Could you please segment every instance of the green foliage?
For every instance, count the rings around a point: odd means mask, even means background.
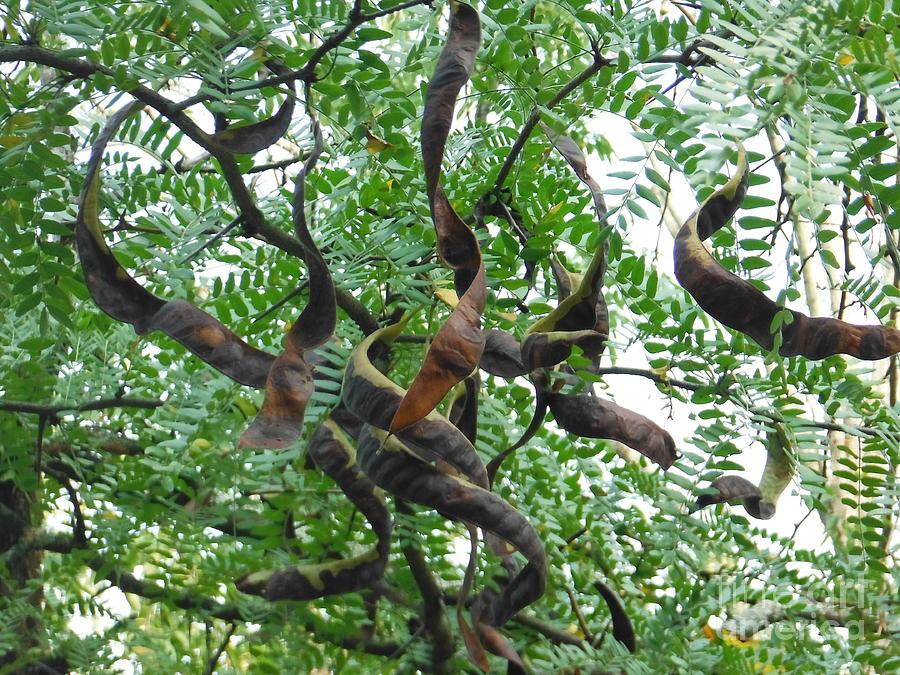
[[[726,164],[737,140],[746,145],[753,175],[741,212],[707,242],[722,265],[788,306],[809,309],[808,276],[826,311],[868,323],[895,324],[900,306],[900,252],[898,3],[885,0],[733,0],[675,3],[488,0],[482,5],[483,42],[447,146],[443,187],[464,217],[494,188],[502,166],[533,109],[601,161],[592,171],[610,206],[609,268],[604,288],[613,330],[598,376],[577,353],[568,365],[610,399],[626,398],[635,379],[615,370],[618,358],[658,381],[642,412],[675,435],[681,458],[664,474],[614,443],[567,436],[548,418],[539,435],[505,464],[495,489],[535,524],[551,563],[547,594],[527,612],[543,625],[587,640],[572,644],[515,620],[504,630],[534,672],[617,671],[629,672],[896,672],[899,668],[897,542],[900,419],[896,358],[874,365],[836,356],[815,362],[768,353],[707,317],[672,278],[665,210],[673,206],[684,216],[727,178]],[[27,531],[40,540],[73,533],[72,486],[87,524],[87,546],[46,546],[42,567],[23,582],[19,549],[0,550],[0,653],[17,651],[17,664],[61,654],[77,672],[111,672],[120,658],[145,672],[203,672],[228,636],[214,672],[404,672],[430,668],[430,636],[419,627],[421,595],[400,551],[408,542],[422,548],[443,591],[455,595],[464,573],[465,527],[424,509],[399,514],[387,580],[408,602],[379,598],[373,643],[394,645],[381,655],[359,649],[369,617],[364,594],[273,604],[237,593],[233,580],[248,571],[356,555],[374,541],[348,500],[324,475],[304,465],[304,441],[340,396],[340,373],[362,330],[343,313],[319,371],[335,377],[317,385],[301,441],[283,452],[237,450],[237,438],[254,416],[262,394],[236,385],[157,332],[143,337],[96,310],[80,273],[72,231],[88,148],[103,122],[139,82],[173,100],[203,97],[187,114],[210,134],[218,112],[241,124],[274,114],[287,88],[260,85],[262,51],[298,71],[352,18],[350,2],[210,0],[116,3],[87,0],[10,2],[0,23],[0,401],[60,406],[44,416],[0,407],[0,518],[8,522],[6,491],[25,494]],[[319,59],[308,95],[325,131],[327,151],[307,183],[310,227],[339,288],[348,291],[379,321],[418,308],[407,332],[432,337],[451,311],[434,296],[453,281],[437,259],[418,142],[425,83],[442,45],[446,3],[422,3],[362,24]],[[129,119],[106,155],[101,217],[116,258],[156,295],[193,301],[258,348],[275,353],[307,296],[303,264],[243,223],[214,238],[239,213],[220,169],[163,116],[155,113]],[[484,323],[517,335],[558,303],[548,259],[555,253],[582,269],[598,243],[589,194],[538,130],[527,142],[498,194],[523,217],[524,243],[502,218],[478,228],[490,295]],[[773,528],[747,518],[737,506],[693,511],[698,492],[724,473],[761,474],[766,438],[783,433],[798,473]],[[288,233],[292,179],[313,142],[307,121],[299,113],[278,147],[237,161],[263,215]],[[530,420],[534,396],[525,379],[484,378],[476,449],[486,461],[516,441]],[[620,595],[639,637],[632,655],[609,635],[609,611],[593,584],[599,578]],[[34,43],[63,56],[104,66],[103,72],[76,78],[7,51]],[[420,366],[426,347],[413,341],[394,346],[390,377],[406,386]],[[590,64],[592,43],[610,63],[551,109],[552,98]],[[824,545],[802,545],[787,535],[809,510],[828,538]],[[157,408],[74,411],[81,403],[125,397],[161,401]],[[475,587],[494,585],[499,559],[484,553]],[[777,608],[743,641],[736,634],[766,602]],[[142,593],[119,594],[123,574],[136,574]],[[472,670],[459,644],[450,670]],[[536,281],[524,279],[524,260],[537,263]],[[29,625],[41,625],[32,644],[20,643]],[[370,14],[392,5],[368,0],[361,7]]]

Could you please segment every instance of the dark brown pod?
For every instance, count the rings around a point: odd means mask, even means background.
[[[421,368],[396,412],[390,426],[391,432],[397,432],[421,419],[435,408],[452,387],[470,375],[477,367],[481,359],[486,337],[479,326],[486,299],[486,290],[484,269],[482,264],[474,280],[455,308],[447,321],[442,325],[429,348]]]
[[[396,438],[371,426],[363,431],[358,452],[360,466],[375,484],[403,499],[435,509],[449,517],[475,525],[509,543],[530,562],[491,601],[480,617],[485,624],[501,627],[516,613],[542,595],[546,584],[547,562],[543,546],[536,532],[526,518],[496,494],[476,486],[461,478],[444,473],[420,460],[414,453]]]
[[[453,399],[448,417],[451,421],[474,446],[476,441],[478,421],[478,402],[480,383],[480,379],[477,372],[464,380],[464,389]]]
[[[264,120],[238,127],[230,127],[211,136],[211,142],[230,153],[245,154],[254,154],[268,148],[282,138],[289,128],[295,107],[294,86],[292,81],[291,90],[277,112],[272,116]],[[286,74],[291,71],[275,60],[271,60],[266,63],[267,68],[276,75]]]
[[[366,588],[383,576],[390,549],[392,523],[386,503],[371,481],[362,472],[356,462],[356,452],[349,440],[334,421],[326,420],[316,431],[310,441],[308,452],[317,465],[333,479],[369,522],[378,539],[374,549],[353,558],[334,560],[319,564],[294,566],[272,571],[261,571],[245,575],[236,581],[237,589],[245,593],[259,595],[269,600],[307,600]]]
[[[756,518],[763,519],[769,519],[775,514],[775,508],[773,504],[763,501],[760,489],[745,478],[738,476],[722,476],[711,483],[710,487],[715,489],[716,493],[700,495],[697,499],[697,508],[703,508],[710,505],[726,502],[728,503],[741,502],[749,514]]]
[[[697,500],[697,508],[724,502],[741,502],[745,509],[752,517],[760,519],[769,519],[774,516],[778,499],[790,483],[795,473],[793,461],[787,451],[788,441],[780,427],[776,426],[774,430],[767,433],[767,461],[758,487],[740,476],[723,476],[713,481],[710,487],[715,489],[716,493],[700,495]]]
[[[499,470],[508,457],[531,440],[542,427],[549,405],[549,397],[544,378],[539,376],[533,376],[532,379],[535,386],[535,410],[529,424],[521,436],[515,443],[498,454],[487,464],[488,477],[491,487]]]
[[[528,335],[522,344],[521,351],[522,361],[533,369],[548,367],[558,364],[567,359],[575,346],[579,347],[587,357],[593,358],[602,352],[608,337],[606,333],[600,333],[592,328],[586,330],[539,332]]]
[[[437,238],[438,252],[445,263],[454,270],[454,282],[459,301],[448,320],[442,325],[429,348],[420,371],[414,379],[390,423],[390,432],[397,432],[421,419],[433,410],[450,389],[474,371],[481,359],[485,341],[481,326],[481,316],[484,310],[486,298],[485,272],[477,239],[472,231],[455,212],[439,182],[443,155],[459,91],[470,76],[481,39],[479,14],[467,4],[451,3],[450,32],[427,89],[421,132],[421,144],[427,191]]]
[[[549,392],[549,407],[560,427],[569,432],[583,437],[616,440],[639,452],[667,470],[677,458],[674,440],[667,432],[644,416],[606,400],[585,394],[571,395]]]
[[[746,334],[766,350],[774,349],[775,342],[771,329],[776,316],[783,308],[771,300],[753,285],[722,268],[701,242],[726,224],[738,209],[747,191],[749,169],[744,148],[739,148],[737,172],[725,185],[710,196],[682,227],[676,237],[674,253],[676,279],[709,315],[730,328]],[[783,356],[801,356],[815,360],[838,354],[845,354],[866,360],[882,359],[900,351],[900,331],[889,327],[856,325],[830,318],[812,318],[800,312],[789,310],[790,318],[780,326],[781,344],[778,352]]]
[[[587,356],[593,359],[602,354],[609,331],[608,311],[602,292],[602,283],[606,268],[606,245],[605,240],[597,249],[585,274],[580,279],[569,273],[556,258],[551,260],[551,266],[559,288],[560,302],[556,309],[529,327],[522,345],[522,357],[524,365],[529,371],[558,364],[568,358],[574,346],[579,346]],[[542,125],[557,150],[591,192],[599,225],[605,226],[607,209],[600,187],[587,171],[586,159],[577,144],[567,136],[556,134],[546,126]]]
[[[377,343],[390,344],[403,329],[402,322],[376,331],[362,341],[354,350],[347,364],[342,389],[342,398],[348,410],[367,423],[381,429],[388,430],[397,408],[406,392],[374,367],[369,358],[369,352]],[[483,462],[470,442],[449,420],[433,411],[422,419],[397,433],[403,443],[408,445],[425,461],[443,460],[476,485],[487,488],[488,484],[487,472]]]
[[[100,169],[107,144],[125,119],[142,108],[141,104],[133,103],[126,106],[111,117],[94,143],[88,164],[75,227],[76,246],[88,290],[100,309],[115,319],[131,324],[140,336],[158,329],[173,338],[202,360],[239,383],[255,387],[263,387],[275,357],[248,345],[219,321],[188,302],[179,300],[167,302],[155,296],[138,284],[118,262],[104,239],[99,219]]]
[[[522,362],[520,343],[511,335],[505,331],[494,329],[485,332],[486,342],[479,366],[488,373],[506,379],[511,379],[528,373]]]
[[[529,372],[538,368],[556,365],[569,356],[573,346],[580,346],[588,356],[596,356],[601,350],[607,335],[597,332],[597,309],[606,263],[605,247],[600,245],[595,253],[580,285],[561,301],[555,309],[528,327],[522,346],[522,358],[524,366]]]
[[[301,433],[307,405],[314,391],[313,369],[306,359],[306,352],[323,344],[332,337],[336,323],[336,302],[334,285],[328,268],[309,231],[305,216],[305,180],[315,165],[323,149],[322,135],[318,122],[313,119],[312,126],[315,142],[314,148],[296,177],[293,204],[293,219],[295,230],[304,250],[303,256],[309,276],[309,301],[287,334],[283,350],[272,365],[266,384],[265,397],[259,413],[240,439],[239,447],[284,448],[292,444]]]
[[[620,642],[632,653],[636,653],[636,639],[633,626],[619,598],[614,591],[601,581],[596,581],[594,585],[605,601],[610,612],[612,620],[613,634],[616,640]]]

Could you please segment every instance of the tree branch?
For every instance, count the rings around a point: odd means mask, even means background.
[[[73,486],[71,480],[66,474],[48,466],[46,466],[44,471],[62,485],[68,494],[73,510],[73,545],[79,548],[83,547],[87,541],[86,526],[78,493]]]
[[[218,160],[224,178],[242,216],[245,228],[252,235],[302,258],[302,248],[299,242],[289,235],[269,225],[254,201],[243,180],[241,172],[232,154],[222,149],[183,112],[190,100],[176,104],[143,85],[139,85],[127,91],[133,96],[157,110],[179,128],[191,139]],[[112,70],[82,59],[68,59],[42,47],[27,45],[0,47],[0,63],[21,61],[30,62],[53,67],[86,79],[98,72],[112,76]],[[338,305],[368,334],[377,329],[378,325],[361,303],[343,289],[336,289]],[[319,48],[304,68],[311,72],[327,51],[336,46],[359,25],[369,19],[365,16],[357,13],[354,19]],[[302,79],[296,72],[276,79],[274,83],[285,82]],[[427,0],[419,0],[399,7],[394,11],[416,4],[428,4]],[[253,86],[265,86],[266,81],[259,81]],[[28,410],[42,415],[43,410]]]
[[[131,398],[123,397],[115,397],[88,402],[72,404],[44,404],[7,400],[0,400],[0,411],[36,414],[43,416],[54,415],[63,412],[81,412],[120,408],[154,409],[163,405],[163,401],[152,399]]]
[[[444,607],[443,594],[434,577],[422,551],[419,547],[408,543],[402,546],[402,551],[409,565],[410,570],[423,598],[423,622],[433,641],[432,662],[434,672],[439,673],[447,672],[447,665],[455,651],[454,638]],[[407,513],[410,508],[398,499],[398,511]]]
[[[369,14],[364,14],[359,11],[358,3],[355,3],[347,24],[327,37],[321,45],[314,51],[305,65],[301,69],[259,80],[246,84],[232,87],[232,91],[241,92],[298,81],[302,81],[311,84],[318,79],[315,73],[315,68],[330,51],[340,46],[360,25],[414,6],[423,5],[431,6],[433,0],[411,0],[401,4]],[[208,94],[199,94],[183,101],[176,105],[180,110],[211,99]]]
[[[498,192],[503,186],[516,160],[523,149],[532,132],[540,120],[540,111],[536,106],[521,129],[502,166],[495,181],[493,191]],[[610,63],[595,50],[593,60],[591,64],[560,89],[557,93],[544,107],[549,110],[554,107],[601,69]]]
[[[132,574],[114,567],[104,556],[94,555],[84,562],[103,579],[124,592],[139,596],[155,602],[161,602],[188,611],[198,611],[208,616],[232,622],[250,620],[257,622],[270,611],[256,607],[251,610],[235,605],[223,603],[189,590],[173,591],[149,581],[138,578]],[[396,642],[377,642],[360,635],[331,636],[321,633],[311,621],[303,627],[316,640],[329,642],[341,648],[360,651],[373,655],[389,657],[398,652],[399,646]],[[61,553],[70,553],[80,548],[72,536],[44,533],[38,533],[29,541],[30,549],[41,549]]]
[[[765,417],[774,422],[793,424],[805,427],[812,427],[830,431],[846,432],[849,430],[858,432],[863,435],[875,437],[881,436],[882,432],[870,427],[849,425],[841,425],[832,423],[801,418],[795,418],[790,422],[782,417],[770,411],[758,408],[749,408],[742,402],[729,396],[733,402],[754,414]],[[692,391],[696,391],[710,386],[662,377],[652,371],[635,368],[621,367],[604,367],[596,370],[596,374],[628,375],[644,377],[658,383],[677,387]]]
[[[397,5],[368,14],[363,14],[362,17],[363,22],[368,22],[418,5],[426,5],[431,7],[433,3],[433,0],[410,0]]]
[[[599,375],[628,375],[644,377],[660,384],[671,386],[691,391],[696,391],[706,387],[705,385],[664,377],[652,371],[638,368],[622,367],[614,366],[612,367],[603,367],[597,368],[594,372]]]
[[[265,242],[299,258],[303,259],[304,251],[302,245],[297,239],[274,226],[265,223],[254,228],[248,228],[248,232],[252,237]],[[338,306],[355,322],[366,335],[370,334],[379,328],[378,323],[362,303],[347,291],[336,286],[335,291]]]
[[[11,62],[29,62],[54,68],[85,79],[100,73],[114,78],[114,71],[104,66],[82,59],[61,57],[58,53],[36,45],[13,45],[0,48],[0,63]],[[179,105],[146,86],[140,84],[126,91],[131,95],[153,108],[170,120],[190,138],[206,150],[212,153],[219,149],[211,141],[209,136],[185,114]]]
[[[228,631],[214,654],[210,658],[207,667],[204,672],[204,675],[213,675],[214,672],[219,659],[227,647],[237,628],[237,623],[232,622]]]
[[[577,636],[548,624],[529,614],[519,613],[512,618],[512,621],[537,632],[546,637],[556,644],[584,645],[585,641]]]

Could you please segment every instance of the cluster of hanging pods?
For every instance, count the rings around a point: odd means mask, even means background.
[[[490,488],[504,460],[538,431],[548,409],[560,427],[573,435],[620,441],[667,469],[676,459],[675,442],[667,432],[643,416],[592,394],[567,394],[549,383],[548,369],[560,368],[576,346],[597,363],[610,329],[602,289],[607,253],[603,237],[583,275],[572,274],[557,260],[552,261],[560,292],[559,306],[529,327],[521,343],[509,333],[481,328],[487,294],[485,269],[476,235],[454,209],[440,183],[442,161],[458,94],[473,70],[481,38],[478,12],[464,3],[453,3],[449,34],[428,86],[421,130],[421,147],[427,191],[440,257],[453,271],[458,303],[434,337],[419,371],[406,391],[373,366],[372,349],[386,350],[404,329],[404,321],[377,329],[356,346],[345,369],[340,403],[316,428],[307,445],[309,456],[337,484],[367,520],[378,540],[372,550],[352,558],[247,574],[236,581],[238,589],[274,600],[305,600],[368,588],[383,575],[390,555],[392,519],[383,493],[428,507],[465,524],[474,538],[481,529],[491,549],[504,559],[511,576],[498,592],[483,589],[471,603],[472,629],[463,616],[463,596],[457,609],[460,629],[474,662],[485,665],[484,647],[508,660],[512,669],[525,669],[520,657],[496,630],[544,593],[548,570],[544,547],[530,522]],[[276,356],[252,347],[212,316],[184,300],[165,301],[146,290],[119,264],[103,238],[100,224],[101,170],[105,147],[126,118],[140,111],[141,104],[130,104],[112,116],[94,143],[87,168],[76,225],[76,243],[86,282],[95,303],[113,318],[130,323],[139,335],[159,330],[238,383],[266,390],[260,413],[240,438],[240,447],[283,448],[298,441],[316,377],[314,351],[333,336],[337,318],[333,277],[308,229],[304,213],[305,182],[324,149],[321,129],[313,117],[314,149],[295,178],[293,223],[309,276],[309,302],[287,334],[282,352]],[[773,348],[772,319],[782,309],[747,282],[724,270],[701,243],[730,220],[747,192],[748,166],[741,148],[736,175],[702,204],[676,237],[675,271],[678,281],[710,316],[752,338],[765,349]],[[478,369],[500,378],[531,377],[536,393],[535,415],[522,438],[486,465],[476,451]],[[780,353],[818,359],[838,352],[874,360],[900,351],[900,333],[892,329],[813,318],[791,311],[792,320],[781,327]],[[290,95],[275,115],[261,122],[212,134],[211,143],[226,153],[254,153],[272,144],[287,131],[295,107]],[[697,506],[740,499],[755,517],[771,517],[779,491],[784,490],[784,452],[769,471],[782,477],[765,493],[744,479],[726,476],[713,483],[718,492],[701,496]],[[544,127],[551,143],[591,192],[599,228],[605,227],[606,203],[577,143]],[[617,599],[606,589],[604,596],[614,613],[614,633],[633,649],[634,635]],[[467,387],[453,403],[449,419],[434,409],[462,381]],[[280,63],[269,61],[268,69],[281,74]],[[525,559],[524,567],[515,562],[515,551]]]

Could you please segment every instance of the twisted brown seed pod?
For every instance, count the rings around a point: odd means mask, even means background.
[[[698,509],[712,504],[741,502],[747,512],[753,517],[759,519],[771,519],[775,514],[778,499],[790,483],[795,473],[794,463],[787,450],[789,444],[783,430],[776,426],[775,430],[769,432],[767,438],[767,460],[758,486],[740,476],[721,476],[709,485],[717,492],[701,495],[697,498],[696,505]]]
[[[477,11],[467,4],[451,3],[450,31],[427,89],[421,132],[422,154],[430,206],[437,237],[437,246],[440,256],[454,271],[456,291],[460,299],[447,321],[440,328],[429,348],[419,373],[415,377],[390,423],[390,431],[396,432],[416,422],[432,411],[451,388],[470,374],[479,364],[486,339],[480,326],[486,300],[485,272],[477,239],[472,231],[456,213],[439,183],[442,159],[458,94],[474,68],[475,56],[481,40],[480,21]]]
[[[350,441],[334,420],[328,419],[320,425],[310,440],[308,453],[317,465],[333,479],[368,521],[377,537],[377,544],[372,550],[352,558],[329,561],[321,564],[294,566],[275,571],[263,571],[247,574],[236,581],[237,589],[248,594],[260,595],[269,600],[306,600],[358,590],[367,587],[382,577],[389,556],[392,526],[390,515],[383,498],[371,481],[363,474],[356,462],[356,452]]]
[[[273,116],[261,121],[237,127],[230,127],[212,135],[210,140],[219,147],[231,153],[242,154],[254,154],[267,148],[282,138],[289,128],[293,115],[295,104],[294,96],[295,92],[293,81],[290,90],[280,108]],[[278,61],[273,59],[266,62],[266,67],[273,73],[277,75],[287,74],[291,71]]]
[[[602,293],[602,283],[606,268],[606,242],[602,241],[596,250],[587,270],[577,285],[572,283],[572,277],[558,261],[551,261],[558,283],[561,279],[569,284],[560,284],[560,303],[555,309],[528,328],[522,346],[522,361],[527,370],[553,366],[567,359],[574,346],[578,346],[590,357],[597,357],[603,350],[609,331],[608,312]],[[555,133],[543,124],[544,130],[557,150],[591,192],[599,226],[604,227],[607,210],[600,187],[587,171],[586,157],[570,137]]]
[[[309,302],[291,328],[286,337],[283,350],[273,364],[267,379],[265,398],[257,417],[240,438],[240,447],[286,448],[300,436],[306,408],[314,390],[313,367],[305,358],[306,352],[330,340],[336,325],[336,302],[334,284],[328,268],[309,231],[304,212],[306,177],[315,165],[323,149],[323,139],[318,121],[313,118],[312,126],[315,142],[314,148],[296,177],[293,204],[293,220],[296,233],[302,245],[309,278]]]
[[[550,410],[560,427],[567,431],[583,437],[616,440],[639,452],[667,470],[676,459],[676,450],[674,440],[666,431],[644,416],[606,400],[585,394],[571,395],[552,392],[548,392]]]
[[[500,497],[461,478],[444,473],[425,463],[396,437],[389,436],[383,431],[370,426],[363,431],[358,451],[358,459],[360,466],[376,485],[404,499],[435,509],[451,518],[474,524],[508,542],[530,562],[502,589],[497,598],[492,598],[480,619],[489,625],[501,627],[516,613],[542,595],[546,584],[547,562],[543,546],[534,529],[525,517]]]
[[[374,367],[369,358],[369,351],[376,343],[389,344],[402,332],[403,322],[375,331],[356,346],[347,364],[342,389],[343,401],[350,412],[374,427],[387,430],[400,403],[406,392]],[[468,439],[444,417],[433,411],[422,419],[400,431],[397,435],[402,442],[409,445],[424,461],[443,460],[476,485],[487,489],[488,483],[486,470],[483,462]]]
[[[682,227],[676,236],[674,254],[676,279],[708,314],[728,327],[746,334],[766,350],[774,349],[773,324],[778,313],[784,309],[771,300],[753,285],[722,268],[701,242],[726,224],[738,209],[747,191],[749,169],[745,151],[739,147],[737,172],[724,186],[709,196]],[[856,325],[836,319],[820,317],[813,318],[794,310],[788,310],[790,317],[775,331],[780,332],[781,343],[778,352],[783,356],[802,356],[815,360],[838,354],[845,354],[867,360],[883,359],[900,351],[900,331],[889,327]]]
[[[140,336],[160,329],[202,360],[239,383],[255,387],[263,387],[275,357],[248,345],[219,321],[190,303],[181,300],[165,301],[145,290],[118,262],[104,239],[99,218],[99,208],[101,177],[100,170],[106,146],[126,118],[142,108],[142,104],[132,103],[117,112],[109,119],[94,144],[88,164],[75,225],[76,246],[88,290],[100,309],[115,319],[131,324]]]

